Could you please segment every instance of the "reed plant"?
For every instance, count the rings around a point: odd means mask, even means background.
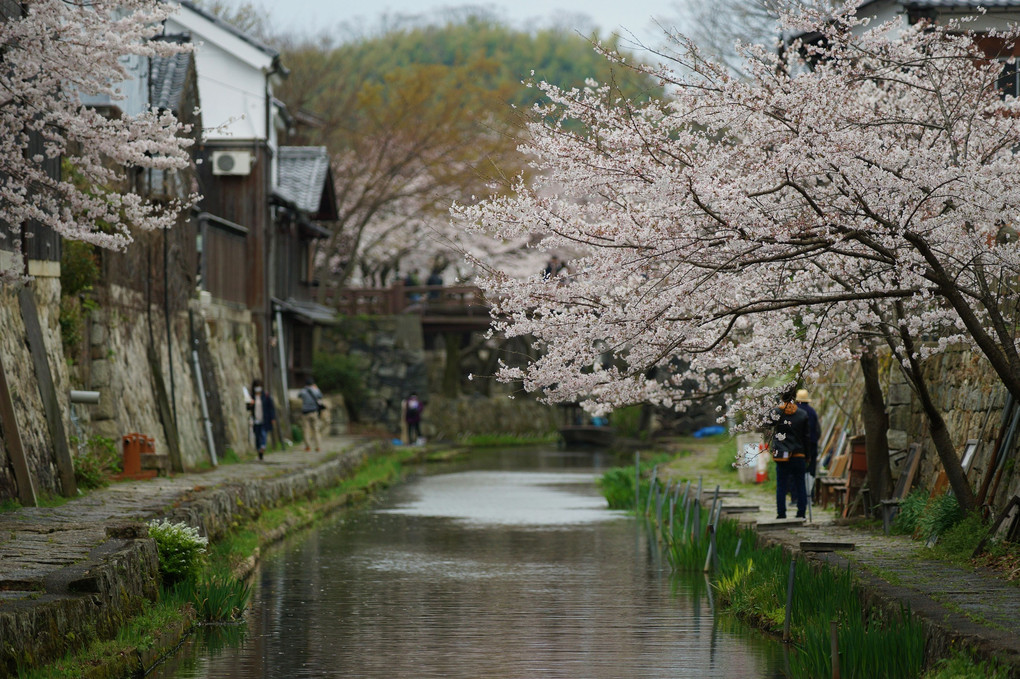
[[[247,605],[251,595],[251,588],[248,583],[226,574],[213,574],[206,577],[185,580],[175,585],[169,595],[172,599],[189,602],[194,606],[198,619],[205,622],[234,622],[239,621]]]
[[[924,652],[924,629],[905,608],[894,614],[882,615],[863,606],[861,592],[849,568],[840,569],[798,561],[794,565],[794,581],[790,620],[791,641],[796,651],[790,658],[790,676],[794,679],[832,676],[830,622],[836,622],[841,676],[845,679],[911,679],[920,675]],[[697,491],[689,492],[686,500],[679,499],[675,486],[672,495],[677,502],[658,503],[673,508],[674,515],[650,511],[650,518],[670,564],[675,573],[712,571],[713,585],[719,600],[737,615],[776,635],[784,629],[790,558],[779,546],[757,547],[754,531],[728,519],[715,519],[711,502],[702,507],[693,500]],[[715,539],[716,558],[708,559],[713,532]],[[669,497],[671,493],[659,489],[658,497]]]

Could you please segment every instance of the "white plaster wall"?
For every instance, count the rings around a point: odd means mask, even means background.
[[[177,14],[166,22],[166,34],[189,32],[195,47],[195,57],[205,139],[210,140],[265,140],[267,135],[266,122],[266,78],[272,63],[271,56],[199,15],[182,7]]]

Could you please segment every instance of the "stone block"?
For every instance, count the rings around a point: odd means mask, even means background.
[[[888,440],[888,446],[890,450],[901,450],[906,449],[909,444],[909,437],[907,431],[903,429],[896,429],[890,428],[887,434]]]
[[[90,344],[94,347],[105,345],[109,342],[109,333],[105,325],[95,322],[91,324],[90,331]]]
[[[893,384],[889,386],[888,401],[889,406],[906,404],[910,403],[912,396],[911,388],[906,384]]]
[[[113,374],[113,367],[108,359],[101,359],[92,361],[91,366],[91,375],[90,384],[93,389],[101,390],[110,386]]]
[[[889,414],[889,425],[891,429],[902,430],[909,430],[912,417],[910,409],[905,407],[891,408]]]

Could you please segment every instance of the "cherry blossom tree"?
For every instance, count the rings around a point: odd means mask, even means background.
[[[145,111],[136,115],[107,116],[81,103],[81,96],[108,96],[114,103],[122,97],[117,86],[129,78],[124,59],[180,52],[182,45],[150,40],[161,31],[161,22],[174,11],[173,5],[155,0],[92,0],[86,3],[61,0],[31,0],[20,5],[14,16],[0,15],[0,240],[0,248],[9,249],[20,241],[26,224],[33,221],[52,228],[64,238],[87,242],[104,248],[121,249],[131,241],[130,228],[154,229],[171,227],[183,205],[180,201],[156,206],[130,190],[129,171],[133,168],[182,169],[189,163],[187,129],[168,112]],[[43,169],[45,160],[60,159],[63,171],[57,179]],[[8,270],[0,272],[5,278],[22,272]]]
[[[784,32],[813,37],[792,42],[782,54],[757,46],[743,48],[750,78],[741,81],[681,37],[673,60],[650,70],[673,92],[670,98],[637,105],[601,83],[567,91],[543,84],[552,104],[538,110],[527,146],[537,179],[515,182],[512,193],[453,211],[460,222],[511,239],[539,231],[541,248],[582,247],[587,250],[570,285],[533,276],[521,281],[491,269],[486,279],[500,332],[537,337],[543,354],[525,369],[505,367],[498,376],[540,391],[551,401],[582,399],[593,412],[642,401],[680,409],[710,393],[727,392],[730,409],[744,413],[746,427],[768,423],[778,390],[837,361],[856,358],[875,340],[889,345],[922,403],[937,451],[961,505],[972,506],[973,498],[947,430],[922,377],[921,361],[959,342],[980,349],[1011,393],[1020,398],[1020,361],[1016,333],[1020,250],[1013,225],[1020,200],[1020,175],[1013,150],[1020,147],[1020,103],[995,89],[1001,66],[988,51],[1010,51],[1020,38],[1016,29],[974,37],[962,23],[869,26],[849,2],[834,14],[809,10],[782,16]]]

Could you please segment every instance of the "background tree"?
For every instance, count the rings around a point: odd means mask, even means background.
[[[59,0],[37,0],[25,4],[22,14],[0,18],[0,239],[18,242],[24,225],[32,220],[52,228],[66,239],[83,241],[105,248],[123,248],[131,239],[130,226],[146,229],[169,228],[184,205],[179,202],[156,206],[129,190],[128,171],[133,168],[181,169],[188,165],[186,129],[169,112],[146,111],[136,115],[106,116],[81,104],[81,95],[106,95],[116,102],[120,97],[116,87],[129,77],[124,65],[124,59],[179,52],[181,45],[149,40],[160,30],[160,22],[174,11],[173,6],[152,0],[97,0],[87,3],[70,3]],[[72,172],[56,179],[44,170],[44,161],[60,159]],[[0,276],[11,275],[12,271],[0,271]]]
[[[299,118],[314,125],[300,128],[295,142],[327,145],[334,159],[340,218],[320,257],[319,279],[330,285],[343,285],[354,276],[381,282],[403,263],[404,269],[458,260],[460,250],[505,254],[522,249],[471,238],[449,228],[448,208],[455,200],[470,201],[470,196],[489,194],[492,184],[506,184],[502,173],[523,171],[523,160],[516,152],[523,123],[522,113],[543,96],[541,91],[522,82],[538,74],[565,87],[582,86],[587,77],[611,78],[612,68],[581,36],[550,30],[527,33],[510,29],[481,16],[470,15],[460,21],[437,25],[390,26],[388,32],[341,43],[302,41],[284,45],[285,59],[293,71],[280,94]],[[626,76],[621,88],[634,98],[659,90],[646,75],[624,69]],[[404,262],[412,252],[416,261]],[[522,257],[533,266],[535,258]]]
[[[520,380],[552,401],[583,399],[593,412],[644,401],[679,408],[741,380],[729,406],[746,414],[748,426],[768,422],[778,387],[862,352],[862,339],[878,338],[889,346],[922,403],[939,457],[962,507],[974,502],[946,428],[925,385],[920,362],[959,341],[981,350],[1011,393],[1020,397],[1020,363],[1017,352],[1016,276],[1020,271],[1020,249],[1011,227],[1020,192],[1014,150],[1020,142],[1017,101],[994,90],[999,70],[957,21],[942,26],[889,24],[869,29],[848,3],[837,15],[812,11],[784,16],[786,32],[821,36],[816,44],[793,43],[781,58],[769,47],[747,47],[748,81],[733,79],[727,66],[708,59],[694,44],[680,39],[673,62],[648,71],[670,85],[671,99],[636,102],[619,99],[608,85],[568,91],[543,85],[552,103],[529,128],[528,152],[537,171],[532,181],[518,180],[512,194],[455,210],[462,223],[512,239],[539,231],[545,250],[569,244],[587,250],[569,286],[535,276],[521,281],[492,270],[486,280],[502,332],[537,336],[545,353],[527,368],[501,370],[503,380]],[[1020,35],[1016,30],[993,36],[1011,46]]]

